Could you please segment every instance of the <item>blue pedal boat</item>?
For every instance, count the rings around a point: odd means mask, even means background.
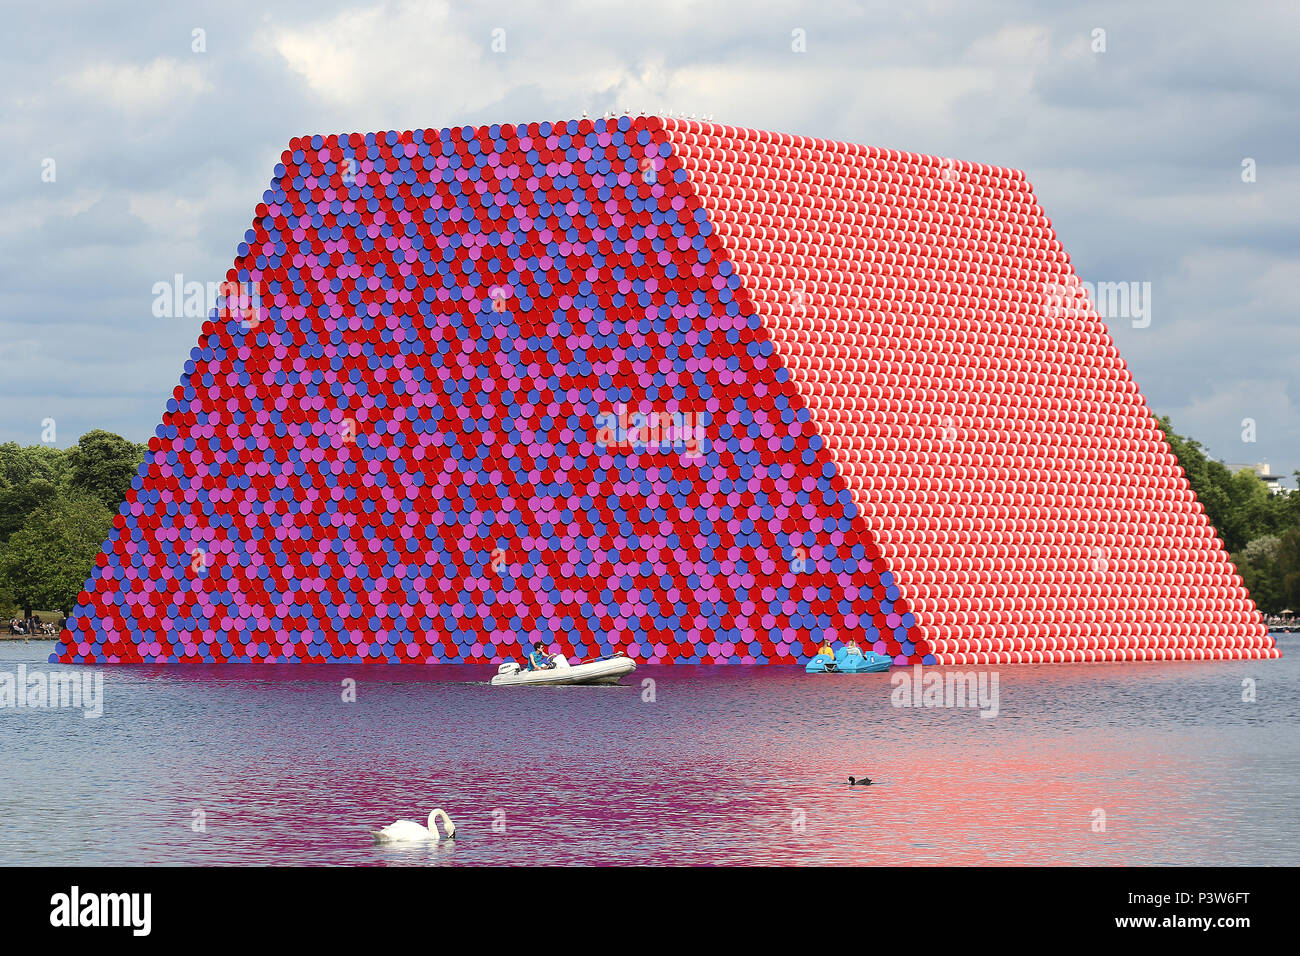
[[[816,654],[808,663],[805,669],[806,673],[875,673],[888,671],[893,665],[893,661],[890,657],[870,651],[864,652],[857,648],[842,647],[836,651],[834,660],[823,654]]]

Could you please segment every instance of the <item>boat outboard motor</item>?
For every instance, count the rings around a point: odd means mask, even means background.
[[[512,676],[519,673],[521,669],[519,663],[514,661],[508,661],[499,665],[497,675]]]

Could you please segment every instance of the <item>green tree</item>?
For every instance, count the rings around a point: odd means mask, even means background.
[[[12,535],[0,556],[0,577],[26,615],[34,608],[58,609],[66,613],[74,607],[77,596],[90,574],[94,561],[110,531],[113,515],[105,505],[92,495],[74,493],[44,506],[33,513],[21,529]]]
[[[55,485],[43,478],[38,478],[13,487],[0,489],[0,544],[7,542],[11,535],[20,529],[35,511],[55,500],[58,495],[58,490]]]
[[[14,594],[4,582],[0,579],[0,620],[7,621],[17,615],[19,609]]]
[[[0,443],[0,490],[16,488],[36,480],[42,480],[56,486],[60,485],[66,480],[68,468],[67,453],[50,445],[20,446],[14,442]]]
[[[1222,486],[1226,503],[1221,524],[1217,526],[1229,551],[1244,547],[1252,540],[1261,536],[1270,535],[1279,530],[1278,514],[1273,502],[1274,498],[1266,486],[1253,471],[1244,470],[1234,474],[1229,473]]]
[[[1300,526],[1282,535],[1278,546],[1275,573],[1281,605],[1296,611],[1300,611]]]
[[[1232,559],[1257,606],[1265,613],[1276,613],[1285,608],[1300,611],[1300,491],[1274,495],[1252,471],[1246,470],[1233,474],[1222,464],[1209,458],[1199,443],[1174,432],[1169,417],[1161,417],[1157,421],[1187,477],[1190,485],[1231,555]]]
[[[1265,483],[1249,470],[1233,473],[1221,463],[1208,457],[1199,443],[1174,432],[1169,416],[1161,416],[1158,423],[1210,522],[1219,534],[1229,552],[1237,552],[1253,539],[1262,535],[1276,535],[1297,524],[1300,517],[1300,496],[1271,494]]]
[[[70,486],[73,490],[92,495],[108,508],[115,511],[123,500],[142,462],[147,447],[132,442],[116,434],[102,430],[94,430],[82,436],[77,445],[67,451],[70,477]]]
[[[1282,554],[1282,539],[1274,535],[1266,535],[1253,539],[1241,550],[1230,555],[1258,607],[1265,613],[1275,613],[1285,606],[1282,576],[1279,572],[1279,564]]]

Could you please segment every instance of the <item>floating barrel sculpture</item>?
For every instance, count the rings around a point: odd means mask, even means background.
[[[209,317],[54,657],[62,661],[440,662],[502,660],[539,641],[576,658],[621,651],[648,662],[805,662],[822,639],[850,640],[900,663],[995,663],[1274,657],[1279,654],[1021,172],[934,157],[681,120],[626,118],[300,138],[290,143],[237,254],[224,305]]]

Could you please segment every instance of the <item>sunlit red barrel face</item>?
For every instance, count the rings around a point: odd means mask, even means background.
[[[65,661],[487,661],[516,656],[532,641],[580,657],[619,651],[659,662],[799,662],[823,639],[857,641],[902,663],[1017,663],[1273,656],[1277,653],[1021,173],[938,158],[686,121],[626,119],[306,138],[290,143],[227,280],[248,295],[208,320],[56,656]]]
[[[670,122],[668,136],[782,362],[789,368],[818,432],[918,623],[916,632],[941,663],[992,663],[1276,656],[1276,648],[1183,477],[1022,173],[915,154],[688,122]]]

